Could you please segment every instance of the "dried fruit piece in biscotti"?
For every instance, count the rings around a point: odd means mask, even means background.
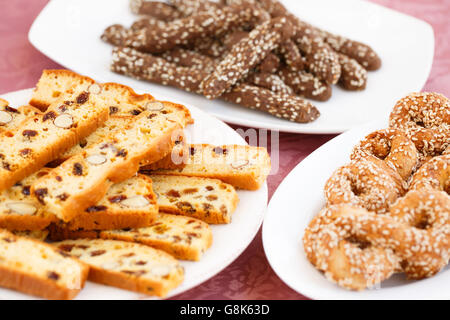
[[[150,225],[157,217],[158,211],[157,199],[155,193],[153,192],[151,179],[143,175],[138,175],[120,183],[114,184],[109,188],[105,196],[98,202],[94,205],[87,208],[83,211],[78,212],[77,216],[68,223],[56,223],[62,228],[73,230],[105,230],[129,228],[137,228]]]
[[[232,47],[231,51],[228,54],[217,66],[214,72],[203,81],[202,85],[204,95],[211,100],[219,97],[231,87],[243,78],[245,78],[251,70],[259,64],[270,52],[278,47],[280,43],[291,37],[294,33],[294,29],[291,23],[284,17],[274,19],[270,20],[258,26],[250,32],[248,36]]]
[[[13,134],[6,132],[1,133],[0,144],[0,191],[5,190],[40,169],[47,163],[53,160],[60,154],[74,145],[93,132],[107,120],[110,108],[102,102],[95,94],[88,91],[81,91],[65,97],[59,101],[52,103],[45,113],[26,118],[17,127]]]
[[[131,177],[138,171],[139,165],[144,160],[149,163],[157,161],[166,155],[173,148],[174,142],[171,137],[183,128],[179,122],[173,120],[163,112],[146,110],[139,115],[128,126],[114,130],[107,137],[87,148],[80,154],[75,155],[34,183],[31,191],[41,203],[45,205],[47,211],[54,214],[63,221],[68,222],[75,218],[79,213],[96,204],[106,193],[112,183],[119,183]]]
[[[165,251],[172,255],[177,259],[186,260],[199,261],[205,252],[212,244],[212,231],[208,224],[198,219],[177,215],[160,213],[155,221],[149,226],[140,228],[130,228],[114,230],[97,231],[75,230],[70,230],[57,225],[52,225],[49,229],[50,233],[49,238],[54,241],[58,241],[70,239],[99,238],[140,243],[146,245]]]
[[[53,215],[46,213],[43,207],[35,198],[31,196],[31,186],[38,178],[47,174],[51,169],[44,168],[39,171],[24,179],[10,188],[0,193],[0,228],[4,228],[8,230],[20,231],[33,230],[41,230],[45,228],[56,219]]]
[[[97,239],[91,240],[82,239],[84,240],[67,240],[62,242],[52,243],[55,247],[68,253],[90,266],[89,280],[95,282],[120,288],[157,296],[164,297],[173,289],[179,285],[184,279],[184,269],[175,258],[163,251],[152,248],[144,245],[121,241]]]
[[[84,264],[55,248],[50,245],[34,240],[17,236],[5,230],[0,230],[0,286],[33,295],[49,299],[71,299],[75,297],[84,286],[85,281],[88,275],[89,268]]]
[[[158,204],[161,212],[172,213],[199,219],[207,223],[216,224],[226,224],[231,222],[232,214],[235,210],[239,200],[237,193],[233,187],[216,179],[194,177],[163,175],[149,175],[153,182],[153,189],[158,197]]]
[[[181,148],[174,148],[174,151],[164,159],[151,165],[147,166],[141,168],[142,172],[151,172],[151,174],[178,175],[219,179],[224,182],[232,185],[237,188],[249,190],[256,190],[260,188],[265,181],[271,169],[270,156],[265,148],[248,146],[234,145],[228,145],[216,146],[204,144],[191,144]]]
[[[124,45],[135,48],[143,52],[156,53],[160,53],[168,50],[180,45],[192,45],[196,40],[204,38],[217,37],[224,33],[247,23],[253,24],[259,22],[262,18],[267,18],[266,13],[260,10],[256,10],[250,6],[245,5],[239,6],[230,6],[215,10],[201,12],[189,17],[168,22],[163,28],[155,27],[131,32],[133,34],[124,40]]]
[[[0,132],[4,132],[10,130],[14,130],[23,121],[28,117],[36,115],[40,113],[39,110],[31,106],[23,106],[16,108],[10,107],[9,102],[5,100],[0,98]]]

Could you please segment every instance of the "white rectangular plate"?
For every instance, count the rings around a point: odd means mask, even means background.
[[[100,36],[105,28],[112,24],[119,23],[128,27],[138,18],[129,11],[128,0],[51,0],[37,18],[29,31],[29,40],[41,52],[62,65],[79,73],[89,75],[99,81],[105,82],[110,81],[122,83],[154,93],[158,92],[176,101],[182,101],[195,106],[227,122],[252,127],[300,133],[339,133],[361,124],[381,117],[388,114],[395,100],[413,91],[422,90],[431,69],[434,50],[434,37],[432,27],[425,22],[369,2],[358,0],[286,0],[282,1],[291,11],[301,18],[317,26],[341,35],[366,43],[374,48],[383,61],[382,69],[370,73],[366,90],[359,92],[347,92],[334,85],[332,98],[326,102],[312,102],[320,109],[321,117],[313,123],[300,124],[278,119],[267,114],[220,101],[209,101],[203,97],[187,93],[180,90],[137,80],[113,73],[109,69],[112,47],[100,40]]]

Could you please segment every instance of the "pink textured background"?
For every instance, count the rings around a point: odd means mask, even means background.
[[[41,54],[31,46],[27,39],[28,31],[34,19],[49,0],[0,0],[0,8],[2,8],[2,17],[0,21],[0,94],[31,87],[35,85],[43,69],[62,67]],[[237,260],[215,277],[195,288],[174,298],[177,299],[305,299],[305,297],[295,292],[285,285],[275,274],[268,263],[262,248],[261,231],[247,249]],[[450,0],[373,0],[372,1],[427,21],[433,26],[436,39],[435,57],[431,74],[423,90],[440,92],[450,97]],[[286,134],[280,133],[280,170],[276,176],[270,176],[268,180],[270,197],[287,174],[301,161],[313,151],[333,137],[328,135],[304,135]]]

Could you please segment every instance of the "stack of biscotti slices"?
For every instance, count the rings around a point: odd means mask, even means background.
[[[189,112],[184,106],[164,101],[157,101],[149,94],[138,95],[129,87],[112,83],[97,83],[91,79],[66,70],[45,70],[36,86],[29,106],[14,109],[4,100],[0,100],[0,122],[3,111],[12,114],[12,120],[0,126],[0,151],[5,150],[1,165],[10,168],[9,180],[0,185],[0,228],[7,229],[18,239],[50,242],[64,251],[56,251],[64,256],[72,255],[85,266],[90,267],[89,280],[162,297],[182,281],[184,272],[177,259],[199,261],[212,243],[213,234],[209,224],[229,224],[239,201],[236,188],[254,190],[260,187],[270,171],[270,159],[265,149],[239,146],[188,145],[182,130],[193,121]],[[10,150],[1,148],[10,137],[18,141],[21,136],[21,147],[28,146],[31,151],[20,156],[29,161],[13,162],[18,145]],[[71,298],[75,296],[48,296],[49,287],[31,292],[20,287],[4,284],[11,288],[50,298]],[[193,165],[191,148],[205,154],[214,151],[215,156],[200,159],[198,154],[194,162],[203,161],[203,170]],[[219,169],[221,160],[226,162],[233,161],[234,171]],[[40,144],[36,136],[45,138],[45,144]],[[34,130],[37,134],[29,134],[27,130]],[[40,147],[49,153],[40,152]]]

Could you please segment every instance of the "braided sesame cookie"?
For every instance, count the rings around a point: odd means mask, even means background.
[[[328,205],[339,204],[348,204],[364,208],[377,213],[383,213],[387,212],[389,208],[398,198],[404,194],[404,190],[403,185],[398,182],[402,178],[394,179],[390,173],[386,171],[375,162],[368,159],[359,159],[341,167],[335,171],[325,184],[325,195]]]
[[[419,160],[418,152],[415,146],[402,130],[392,129],[383,129],[374,132],[368,135],[355,146],[351,155],[351,159],[354,160],[367,157],[367,155],[371,155],[386,163],[391,168],[395,169],[406,182],[409,179],[416,168]]]
[[[335,205],[323,209],[310,223],[306,229],[303,239],[303,244],[307,258],[316,268],[324,273],[326,278],[345,288],[355,290],[362,290],[377,284],[390,277],[399,267],[400,260],[390,248],[386,248],[375,240],[387,224],[377,220],[376,215],[361,208],[357,208],[346,205]],[[372,224],[373,228],[369,234],[360,234],[355,226],[359,220],[374,221],[378,224]]]
[[[450,144],[450,103],[447,97],[440,94],[423,92],[424,93],[413,93],[399,100],[390,115],[390,127],[403,129],[416,146],[424,158],[441,154]]]
[[[441,155],[433,158],[420,167],[417,171],[413,176],[410,185],[410,189],[413,190],[429,189],[433,190],[444,191],[450,194],[450,155]]]

